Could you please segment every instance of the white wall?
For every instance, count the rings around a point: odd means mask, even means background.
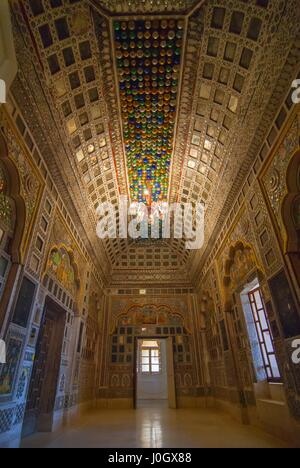
[[[156,375],[147,375],[138,373],[137,386],[137,400],[168,400],[168,387],[167,364],[167,345],[166,340],[155,340],[160,342],[161,346],[162,372]]]

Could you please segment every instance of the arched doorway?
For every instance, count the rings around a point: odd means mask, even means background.
[[[61,388],[65,389],[65,377],[62,370],[62,357],[68,357],[68,352],[65,345],[66,327],[77,311],[78,296],[80,289],[80,282],[77,263],[75,263],[73,251],[69,250],[64,244],[50,248],[43,280],[43,284],[48,293],[45,298],[44,308],[40,325],[27,399],[22,434],[25,437],[37,431],[47,432],[52,430],[56,422],[56,412],[59,408],[57,396]],[[66,373],[70,374],[71,368],[64,367]]]
[[[149,370],[154,370],[154,374],[158,375],[165,365],[168,379],[168,398],[170,408],[175,408],[180,400],[192,386],[193,376],[193,354],[192,335],[185,325],[185,321],[183,316],[166,305],[159,305],[151,304],[137,304],[129,306],[126,312],[116,317],[111,334],[110,372],[109,379],[110,393],[116,396],[124,398],[128,401],[136,403],[138,399],[137,390],[140,377],[145,381],[151,376]],[[161,354],[164,354],[164,359],[160,360]]]

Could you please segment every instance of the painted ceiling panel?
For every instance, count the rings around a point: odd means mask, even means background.
[[[131,198],[133,202],[147,203],[167,201],[168,195],[170,169],[174,143],[175,126],[184,30],[184,21],[180,19],[169,19],[155,20],[119,21],[113,21],[115,46],[124,141],[126,154]]]
[[[267,153],[259,153],[261,147],[269,148],[268,136],[279,108],[286,102],[286,117],[290,111],[290,99],[286,100],[292,81],[299,74],[299,0],[279,1],[208,0],[197,2],[198,9],[192,10],[194,0],[78,0],[21,0],[11,0],[13,22],[19,69],[12,91],[13,98],[24,117],[36,144],[45,157],[45,161],[59,192],[67,203],[72,219],[80,229],[83,240],[87,236],[86,245],[99,260],[99,271],[103,270],[108,281],[113,278],[114,283],[181,283],[204,273],[211,259],[211,248],[217,238],[222,241],[224,219],[235,216],[237,206],[234,201],[242,203],[249,187],[244,182],[257,171],[257,162],[265,158]],[[132,182],[132,194],[144,201],[149,182],[156,190],[154,197],[164,197],[169,193],[170,202],[194,203],[200,200],[206,205],[205,248],[197,252],[186,251],[183,240],[169,239],[170,250],[159,240],[149,243],[116,238],[99,241],[95,232],[96,210],[100,203],[109,202],[118,207],[119,195],[127,194],[126,173],[131,171],[138,183]],[[150,149],[156,149],[158,139],[149,125],[161,126],[157,119],[176,112],[176,135],[172,117],[168,122],[170,129],[166,143],[176,145],[171,157],[158,161],[146,153],[136,161],[138,144],[144,141],[143,129]],[[154,111],[157,102],[152,90],[161,89],[152,85],[161,81],[163,97],[168,87],[176,89],[176,100],[180,91],[180,103],[173,112],[166,113],[167,105],[163,99],[163,112]],[[152,54],[155,33],[159,33],[159,58],[173,58],[179,62],[146,65],[146,60],[159,59]],[[169,72],[166,66],[182,66],[180,84],[167,86]],[[124,158],[124,137],[133,138],[133,153]],[[186,30],[170,24],[173,14],[184,18]],[[160,176],[170,191],[154,186]],[[176,39],[160,37],[160,33],[170,34],[180,34]],[[133,15],[144,20],[128,26]],[[140,118],[145,119],[146,128],[138,128]],[[119,28],[112,30],[111,26],[121,17]],[[131,115],[127,112],[133,102],[137,105]],[[162,16],[167,19],[168,25],[162,28]],[[155,29],[153,17],[161,21]],[[177,54],[163,55],[178,48]],[[151,203],[150,191],[145,200]],[[131,64],[138,58],[142,63]],[[147,30],[146,20],[152,22]],[[112,57],[122,51],[120,58]],[[136,82],[142,87],[133,88]],[[174,45],[168,49],[168,41]],[[121,103],[122,90],[125,98]],[[139,98],[134,100],[136,90]]]

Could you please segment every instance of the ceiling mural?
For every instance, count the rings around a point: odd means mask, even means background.
[[[157,20],[120,21],[113,22],[115,44],[124,141],[127,159],[128,174],[132,201],[150,204],[154,202],[166,202],[168,197],[169,177],[174,141],[174,129],[175,125],[182,46],[184,30],[184,21],[171,19]]]
[[[11,0],[15,40],[17,45],[19,70],[12,92],[39,149],[45,156],[49,170],[92,255],[99,260],[99,269],[109,283],[113,277],[116,283],[129,283],[137,278],[142,282],[187,284],[201,268],[216,235],[230,210],[271,128],[280,104],[290,89],[290,76],[297,76],[300,13],[298,0],[248,0],[207,0],[203,1],[183,0]],[[97,209],[100,203],[110,202],[116,208],[121,195],[129,195],[133,201],[145,202],[149,205],[158,200],[185,203],[204,203],[206,213],[206,248],[196,252],[187,251],[180,239],[141,243],[119,238],[100,240],[96,237]]]

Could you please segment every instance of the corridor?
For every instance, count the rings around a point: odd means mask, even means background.
[[[226,414],[216,410],[208,409],[192,409],[172,410],[151,405],[147,405],[137,410],[125,410],[121,411],[111,410],[104,410],[88,414],[73,426],[53,434],[37,434],[24,439],[22,443],[22,448],[288,448],[285,443],[256,428],[239,424]]]
[[[298,0],[0,0],[0,448],[21,446],[25,448],[129,448],[183,448],[298,447],[300,443],[300,11]],[[251,421],[252,427],[237,423],[242,406],[243,421]]]

